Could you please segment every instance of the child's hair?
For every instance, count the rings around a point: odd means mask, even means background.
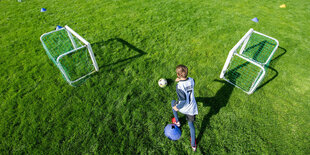
[[[176,68],[176,72],[178,75],[179,76],[183,78],[187,78],[188,70],[188,68],[184,65],[178,65]]]

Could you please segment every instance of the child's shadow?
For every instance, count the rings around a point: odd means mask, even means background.
[[[210,119],[212,116],[217,114],[222,107],[225,107],[231,95],[234,88],[235,87],[231,84],[225,81],[221,80],[213,80],[215,81],[224,83],[224,85],[219,89],[214,97],[196,97],[196,101],[198,102],[202,102],[204,107],[208,106],[211,107],[211,108],[208,114],[205,115],[202,122],[201,128],[196,141],[197,143],[198,144],[202,137],[204,132],[206,129],[210,124]]]
[[[198,145],[205,131],[207,126],[210,126],[210,119],[212,116],[217,114],[222,107],[226,106],[227,102],[228,102],[231,95],[233,91],[234,87],[233,85],[223,80],[219,80],[215,79],[214,81],[224,83],[224,84],[217,92],[214,97],[197,97],[196,100],[198,102],[202,102],[204,107],[206,106],[210,106],[211,108],[208,114],[205,115],[202,122],[201,128],[196,141]],[[249,63],[249,61],[238,66],[226,73],[226,78],[233,83],[235,83],[238,78],[240,77],[240,73],[237,72],[239,69],[244,67],[248,65]]]
[[[210,118],[218,113],[222,107],[226,106],[233,91],[234,87],[235,86],[223,80],[219,80],[215,79],[214,81],[224,83],[224,84],[217,92],[214,97],[197,97],[196,100],[198,102],[202,102],[204,107],[206,106],[210,106],[211,108],[209,112],[209,113],[204,116],[200,130],[196,142],[198,145],[208,125],[209,127],[210,125]],[[239,78],[241,74],[237,72],[240,69],[248,65],[250,63],[248,62],[242,64],[237,66],[233,69],[226,73],[226,77],[230,82],[235,83],[238,78]],[[202,148],[200,148],[201,152],[203,152]]]
[[[219,112],[221,108],[226,106],[233,91],[234,87],[233,85],[223,80],[213,80],[219,82],[224,83],[224,84],[217,92],[214,97],[196,97],[196,101],[198,102],[202,102],[204,107],[208,106],[211,108],[208,114],[204,115],[203,119],[198,136],[197,135],[196,143],[199,144],[200,140],[201,140],[206,129],[206,128],[210,126],[210,118],[214,115],[215,115]],[[202,148],[200,148],[201,152],[204,152]]]

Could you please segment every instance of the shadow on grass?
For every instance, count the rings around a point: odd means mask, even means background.
[[[253,53],[251,52],[255,51],[253,56],[251,56],[249,57],[253,57],[251,58],[256,61],[261,62],[260,60],[261,58],[263,62],[267,61],[263,59],[260,57],[261,53],[265,50],[264,49],[269,47],[270,46],[275,46],[275,44],[268,42],[270,41],[265,40],[263,41],[262,41],[257,44],[247,48],[247,49],[244,50],[243,55],[247,55]]]
[[[197,139],[196,141],[199,148],[202,153],[205,154],[203,148],[199,147],[199,143],[202,138],[205,131],[207,127],[210,127],[210,118],[215,115],[219,112],[221,108],[226,106],[233,91],[234,87],[233,85],[225,81],[221,80],[215,80],[213,81],[224,83],[224,84],[217,92],[214,97],[197,97],[196,100],[198,102],[202,102],[204,107],[209,106],[210,106],[211,109],[210,109],[209,113],[204,116],[203,119],[201,126],[200,131],[197,137]]]
[[[112,38],[105,41],[102,41],[91,44],[93,50],[95,54],[95,57],[99,67],[99,73],[97,72],[93,74],[91,74],[87,76],[83,79],[73,85],[74,86],[81,86],[86,80],[103,72],[109,72],[127,65],[136,59],[146,54],[148,54],[147,53],[138,48],[126,41],[120,38]]]
[[[215,115],[219,112],[221,108],[226,106],[233,91],[234,87],[233,85],[223,80],[215,80],[213,81],[224,83],[224,84],[217,92],[214,97],[196,97],[196,101],[198,102],[202,102],[204,107],[209,106],[210,106],[211,109],[210,109],[209,113],[204,116],[203,119],[200,131],[197,137],[197,144],[202,154],[206,154],[203,149],[198,145],[202,138],[205,131],[207,127],[210,127],[210,121],[211,117]],[[284,51],[280,53],[276,56],[276,57],[272,59],[270,63],[268,67],[268,69],[272,70],[276,74],[274,76],[270,78],[265,82],[257,88],[257,90],[261,88],[267,84],[278,76],[278,72],[273,68],[270,65],[275,65],[276,61],[287,52],[285,48],[280,47],[278,48]],[[231,70],[227,73],[227,78],[230,82],[235,83],[236,79],[241,75],[237,71],[237,70],[249,64],[250,63],[246,62],[238,66]],[[255,57],[259,56],[255,53]],[[207,154],[210,154],[209,150]]]
[[[126,41],[120,38],[112,38],[105,41],[97,42],[93,44],[92,43],[92,47],[95,52],[97,57],[96,57],[99,67],[99,68],[103,68],[104,71],[109,71],[115,69],[115,67],[120,65],[123,66],[131,62],[135,59],[147,54],[147,53],[138,48]],[[111,58],[108,57],[111,56],[111,52],[112,53],[116,54],[115,59]],[[133,52],[134,54],[131,53]]]
[[[197,97],[196,100],[198,102],[202,102],[204,107],[209,106],[211,108],[208,114],[204,115],[199,134],[198,134],[196,142],[198,146],[199,143],[202,138],[205,131],[207,127],[210,127],[210,121],[211,117],[215,115],[219,112],[221,108],[226,106],[235,87],[231,84],[223,80],[219,80],[215,79],[214,81],[224,83],[224,84],[217,92],[214,97]],[[237,66],[226,74],[226,78],[229,79],[230,82],[235,83],[238,78],[241,74],[237,72],[240,69],[248,65],[250,63],[246,62]],[[206,154],[205,153],[202,147],[199,147],[200,151],[204,154]]]
[[[174,80],[172,79],[167,79],[167,86],[173,85],[174,84]]]
[[[278,49],[280,49],[282,52],[281,53],[277,52],[275,52],[279,54],[269,62],[271,63],[267,66],[268,73],[269,72],[271,71],[273,75],[270,78],[270,74],[267,74],[265,81],[266,80],[264,83],[257,87],[256,91],[260,90],[263,87],[273,80],[277,77],[279,73],[278,72],[275,68],[274,68],[270,66],[275,66],[276,63],[279,59],[281,57],[285,54],[286,54],[287,50],[284,48],[279,46]]]

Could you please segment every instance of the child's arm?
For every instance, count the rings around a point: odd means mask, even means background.
[[[173,107],[174,110],[177,111],[182,108],[183,108],[184,104],[185,106],[186,100],[186,94],[181,90],[177,88],[176,90],[179,101],[178,99],[176,106]]]

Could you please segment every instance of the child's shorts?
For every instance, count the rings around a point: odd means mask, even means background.
[[[194,122],[195,120],[195,115],[186,115],[186,118],[188,122]]]

